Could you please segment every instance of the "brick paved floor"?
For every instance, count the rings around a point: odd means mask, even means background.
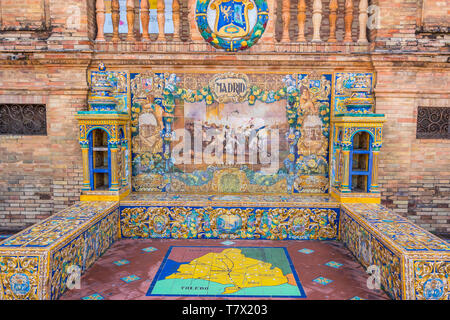
[[[149,239],[147,240],[121,240],[115,243],[81,278],[81,288],[67,291],[60,299],[66,300],[87,298],[94,299],[129,300],[146,299],[235,299],[230,297],[176,296],[146,296],[154,278],[161,266],[168,250],[172,246],[221,246],[225,249],[232,247],[282,247],[286,248],[305,294],[306,298],[298,299],[331,300],[363,299],[374,300],[389,299],[387,295],[380,290],[369,290],[366,284],[368,275],[342,243],[335,241],[279,241],[257,240],[234,240],[230,243],[223,240],[171,240]],[[269,297],[247,297],[244,299],[272,299]]]

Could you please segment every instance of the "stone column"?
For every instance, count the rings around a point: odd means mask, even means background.
[[[297,41],[300,42],[305,42],[306,40],[304,34],[304,30],[306,18],[306,5],[305,0],[299,0],[298,3],[298,12],[297,16],[298,24],[298,30]]]
[[[134,0],[127,0],[126,4],[127,14],[127,22],[128,28],[127,41],[135,41],[136,39],[134,31],[135,13],[134,11],[135,7]]]
[[[164,0],[158,0],[157,3],[157,11],[158,31],[158,36],[157,40],[160,41],[166,41],[164,29],[165,21],[165,13],[164,15],[165,5]]]
[[[140,15],[143,32],[142,30],[142,40],[146,41],[150,40],[149,33],[149,4],[148,0],[141,0],[140,7]]]
[[[111,160],[111,166],[110,170],[111,178],[110,176],[111,182],[110,191],[117,191],[119,190],[118,171],[118,165],[117,163],[119,148],[116,142],[109,142],[110,153],[111,157],[110,162]]]
[[[173,41],[177,42],[181,41],[180,36],[180,9],[179,0],[173,0],[172,8],[172,12],[173,22],[174,28]]]
[[[349,174],[350,162],[349,164],[350,158],[350,152],[349,148],[344,147],[342,151],[343,157],[343,166],[342,179],[340,191],[343,192],[349,192],[351,191],[349,187]]]
[[[320,30],[322,18],[322,0],[314,0],[313,5],[313,13],[312,17],[313,27],[313,36],[312,41],[315,42],[319,42],[321,41],[320,34]]]
[[[121,147],[122,157],[122,169],[121,186],[123,186],[123,187],[127,185],[127,178],[126,173],[127,163],[127,159],[126,155],[127,151],[127,140],[123,140],[122,143]]]
[[[372,166],[371,179],[370,192],[379,192],[378,179],[378,172],[379,152],[379,148],[374,148],[372,152]]]
[[[368,19],[368,0],[360,0],[359,9],[359,34],[358,43],[367,43],[366,27]]]
[[[344,23],[345,29],[344,42],[352,42],[352,32],[353,12],[353,0],[346,0],[345,3],[345,8]]]
[[[336,147],[335,160],[335,172],[334,181],[334,185],[338,187],[340,182],[339,177],[340,179],[340,147],[338,147],[337,149]]]
[[[329,4],[330,12],[329,16],[330,32],[328,42],[336,42],[336,26],[337,16],[338,4],[338,0],[330,0],[330,6]]]
[[[290,42],[289,34],[290,16],[290,0],[282,0],[282,27],[283,25],[282,31],[282,35],[281,42],[287,43]]]
[[[105,41],[104,37],[104,33],[105,13],[105,7],[104,0],[97,0],[96,3],[96,16],[97,30],[97,34],[96,41]]]
[[[203,38],[198,30],[197,26],[196,17],[195,19],[196,6],[197,0],[187,0],[188,2],[188,18],[190,34],[190,39],[195,42],[197,41],[201,41],[204,39]]]
[[[119,0],[112,0],[111,7],[112,5],[112,16],[113,32],[112,41],[115,42],[119,41],[120,40],[119,33],[120,10]]]

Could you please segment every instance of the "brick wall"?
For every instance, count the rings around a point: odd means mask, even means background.
[[[0,47],[3,51],[0,55],[0,103],[41,103],[46,104],[47,136],[0,136],[0,229],[19,229],[37,222],[79,200],[82,170],[80,149],[77,140],[78,135],[77,124],[74,116],[77,111],[86,109],[87,86],[86,71],[91,55],[80,53],[89,50],[87,12],[90,5],[92,11],[93,1],[79,1],[31,0],[23,1],[19,7],[15,1],[0,1],[1,22]],[[50,25],[49,29],[42,28],[34,33],[29,31]],[[21,58],[17,61],[10,61],[13,55]]]
[[[81,153],[77,140],[78,136],[77,123],[74,116],[77,111],[86,109],[87,86],[85,76],[85,68],[74,68],[53,67],[49,66],[41,69],[25,67],[6,68],[0,71],[0,103],[41,103],[46,104],[47,125],[47,136],[0,136],[0,228],[21,228],[34,223],[57,211],[61,210],[79,199],[82,172],[81,161]]]
[[[417,113],[418,106],[439,107],[450,107],[450,95],[448,91],[450,76],[450,71],[406,68],[402,70],[384,66],[377,71],[376,102],[377,112],[386,114],[387,119],[384,132],[384,142],[381,154],[380,165],[380,181],[383,203],[398,213],[408,217],[428,230],[445,233],[450,231],[450,140],[440,139],[416,139]]]
[[[37,30],[45,27],[46,4],[47,0],[22,0],[19,6],[17,1],[11,0],[2,0],[0,4],[0,30]]]
[[[421,13],[420,20],[420,24],[424,26],[431,26],[450,27],[450,18],[449,20],[450,13],[450,9],[449,5],[448,0],[432,0],[434,1],[426,0],[422,0],[418,2],[421,4],[421,8],[420,13]]]
[[[418,12],[417,0],[373,0],[372,3],[379,8],[380,28],[372,31],[371,34],[371,38],[374,42],[376,51],[397,50],[406,51],[415,51],[417,44],[415,31],[417,20],[417,10]]]

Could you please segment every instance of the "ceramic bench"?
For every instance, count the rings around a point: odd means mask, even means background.
[[[365,268],[374,265],[379,266],[381,287],[394,299],[423,300],[450,300],[450,244],[421,228],[402,216],[395,214],[381,205],[375,204],[342,204],[341,208],[339,237]]]
[[[449,299],[450,245],[404,218],[377,204],[341,204],[322,198],[311,197],[298,202],[293,198],[278,198],[264,196],[245,199],[228,196],[213,197],[195,196],[171,199],[136,195],[120,202],[80,202],[9,238],[0,243],[0,300],[17,299],[57,299],[67,290],[68,268],[73,265],[78,266],[83,274],[119,237],[130,238],[205,238],[209,237],[275,239],[332,239],[338,232],[339,238],[366,268],[373,265],[379,266],[381,287],[394,299]],[[319,214],[325,209],[336,213],[332,220]],[[243,213],[243,206],[250,210],[262,210],[259,215],[255,212]],[[322,225],[326,221],[330,222],[335,218],[339,220],[329,225]],[[307,229],[316,223],[322,227]],[[290,216],[288,210],[294,210],[297,214]],[[207,212],[215,207],[216,213]],[[323,220],[314,220],[315,215]]]
[[[119,211],[117,202],[79,202],[74,205],[40,222],[5,240],[0,243],[0,300],[49,299],[58,299],[67,289],[67,280],[71,271],[70,266],[76,266],[83,273],[103,254],[118,237]]]

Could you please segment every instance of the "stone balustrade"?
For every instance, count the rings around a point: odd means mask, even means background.
[[[269,19],[264,33],[257,46],[253,47],[250,51],[257,52],[343,52],[347,53],[368,51],[367,27],[368,17],[368,0],[332,0],[328,1],[316,0],[267,0]],[[144,1],[124,0],[96,0],[96,22],[97,26],[96,47],[101,51],[176,51],[213,52],[218,50],[209,46],[204,40],[197,27],[195,15],[198,0],[158,0]],[[362,47],[363,49],[347,49],[350,47]]]

